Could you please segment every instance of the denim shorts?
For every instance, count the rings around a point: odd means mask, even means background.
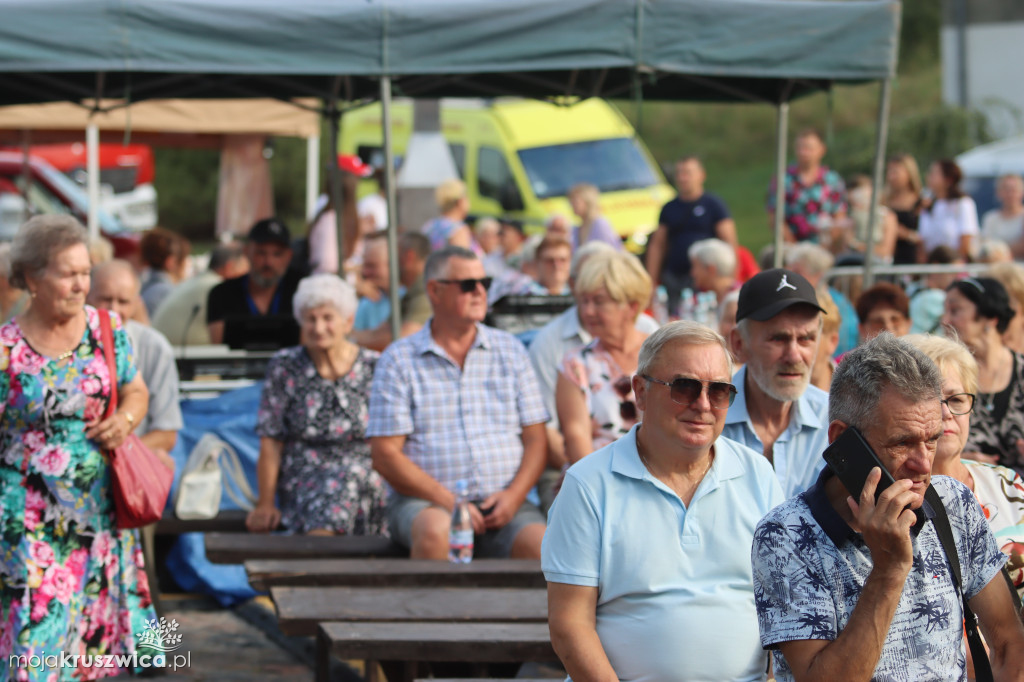
[[[545,524],[545,517],[537,506],[525,500],[515,515],[505,526],[474,537],[474,557],[489,558],[508,558],[516,538],[521,530],[529,524]],[[392,491],[387,508],[387,515],[391,538],[404,547],[410,548],[412,543],[411,533],[414,520],[424,510],[434,505],[426,500],[404,496]]]

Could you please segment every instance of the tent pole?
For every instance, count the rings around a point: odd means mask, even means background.
[[[306,198],[305,213],[308,221],[312,221],[315,217],[314,213],[320,187],[319,168],[319,159],[320,135],[315,135],[307,138],[306,190]]]
[[[344,209],[344,201],[341,172],[339,168],[338,155],[339,133],[341,114],[338,110],[336,97],[332,97],[330,108],[330,149],[328,167],[328,194],[335,213],[335,228],[337,244],[337,273],[339,277],[345,278],[344,265],[351,254],[348,252],[345,232]]]
[[[87,177],[87,187],[89,203],[88,208],[88,228],[90,239],[94,240],[100,235],[99,224],[99,214],[100,188],[98,147],[99,143],[99,133],[97,125],[91,117],[86,129]]]
[[[874,232],[880,218],[879,201],[881,197],[888,129],[891,95],[891,78],[886,78],[881,82],[877,124],[877,134],[873,170],[872,188],[868,227],[865,242],[865,265],[863,286],[868,289],[873,283],[873,264]]]
[[[789,229],[784,225],[785,209],[784,203],[785,193],[785,181],[788,127],[788,116],[789,106],[788,101],[782,101],[777,106],[777,126],[776,169],[774,227],[775,240],[774,245],[774,268],[782,267],[783,263],[784,229]]]
[[[389,296],[391,307],[391,331],[393,340],[399,340],[401,327],[399,293],[400,281],[398,245],[398,224],[396,206],[396,193],[391,114],[391,80],[389,76],[383,76],[380,85],[380,94],[382,106],[382,120],[385,161],[385,183],[388,221],[387,226],[387,237],[389,257]]]

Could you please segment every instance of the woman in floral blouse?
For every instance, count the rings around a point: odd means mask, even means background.
[[[258,416],[257,431],[261,438],[258,466],[259,498],[246,523],[251,531],[263,533],[280,525],[291,531],[312,534],[385,534],[385,491],[381,477],[372,468],[369,443],[365,437],[370,384],[379,354],[353,345],[346,338],[352,327],[356,301],[353,288],[333,274],[320,274],[303,279],[296,292],[293,307],[302,330],[303,345],[278,351],[268,367]]]
[[[566,456],[570,464],[624,435],[639,419],[630,381],[637,367],[639,349],[647,335],[635,329],[635,321],[651,297],[652,285],[649,276],[634,255],[623,253],[599,253],[587,259],[580,271],[574,286],[580,319],[584,327],[594,338],[588,345],[566,354],[560,367],[556,387],[556,403],[560,425],[565,441]]]
[[[111,470],[106,452],[120,444],[147,412],[148,392],[133,362],[130,340],[116,315],[111,316],[117,375],[111,377],[102,346],[98,310],[84,304],[91,280],[86,230],[68,215],[34,217],[21,227],[11,246],[11,280],[14,285],[29,292],[31,306],[0,329],[0,679],[35,680],[95,679],[125,673],[124,668],[98,666],[105,656],[153,655],[157,652],[142,643],[161,644],[141,635],[156,623],[137,530],[118,530],[111,492]],[[82,656],[77,667],[69,666],[59,670],[31,663],[32,659],[61,653]],[[118,410],[102,419],[114,384],[118,393]],[[30,662],[19,667],[16,657]]]

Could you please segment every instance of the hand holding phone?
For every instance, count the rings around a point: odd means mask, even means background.
[[[881,477],[875,489],[875,502],[888,487],[896,482],[857,428],[849,427],[826,449],[823,455],[826,462],[839,479],[855,501],[859,501],[868,475],[874,467],[881,469]],[[923,509],[919,508],[912,510],[915,515],[915,522],[911,529],[911,533],[915,534],[920,531],[925,519]]]

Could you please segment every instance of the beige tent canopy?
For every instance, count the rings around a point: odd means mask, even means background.
[[[264,138],[268,136],[298,137],[307,139],[307,215],[312,212],[319,190],[319,147],[320,125],[319,100],[306,98],[287,102],[274,99],[235,99],[201,100],[172,99],[140,101],[127,106],[120,100],[102,100],[94,113],[91,100],[80,104],[65,102],[0,107],[0,145],[16,146],[41,143],[87,141],[86,130],[95,125],[98,141],[121,142],[128,137],[132,142],[157,146],[218,148],[222,150],[217,216],[217,233],[243,234],[254,221],[273,214],[269,170],[261,154]]]

